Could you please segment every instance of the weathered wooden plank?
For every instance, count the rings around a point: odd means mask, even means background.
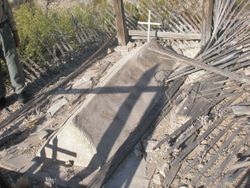
[[[20,138],[23,137],[23,138],[29,135],[29,130],[30,132],[29,128],[27,128],[21,127],[23,128],[20,128],[16,130],[15,130],[9,134],[3,137],[1,137],[0,142],[0,146],[2,150],[3,148],[7,147],[8,143],[11,142],[13,143],[11,144],[13,144],[20,141]]]
[[[208,128],[208,130],[195,140],[193,143],[183,150],[181,154],[169,165],[174,167],[169,170],[169,177],[168,174],[164,180],[163,186],[165,187],[169,187],[173,181],[178,171],[175,166],[177,166],[186,158],[188,154],[192,152],[201,142],[203,140],[221,123],[224,121],[225,117],[218,119],[212,126]]]
[[[203,46],[207,43],[211,36],[212,32],[212,27],[213,11],[213,0],[203,0],[203,15],[202,32],[202,46]]]
[[[171,39],[188,40],[201,40],[201,34],[197,33],[178,33],[170,32],[154,31],[150,31],[150,37],[154,37],[167,39]],[[147,31],[133,30],[129,30],[129,36],[132,36],[132,38],[141,38],[143,39],[147,37]]]
[[[250,167],[250,161],[242,161],[240,162],[239,162],[229,167],[228,167],[227,171],[231,171],[236,170],[240,168],[243,168]]]
[[[183,125],[179,128],[175,130],[172,134],[161,140],[160,141],[155,147],[154,149],[159,148],[163,143],[168,142],[174,142],[177,138],[181,134],[190,126],[201,116],[208,113],[214,105],[215,104],[205,104],[206,105],[202,106],[199,112],[192,116],[192,118],[190,119]],[[204,104],[204,103],[204,102],[202,103],[200,104]]]
[[[200,157],[201,155],[201,158],[205,158],[203,157],[206,156],[206,155],[214,146],[228,130],[232,128],[233,124],[234,123],[231,123],[222,130],[219,133],[214,139],[210,140],[206,149],[207,150],[201,151],[201,152],[200,156],[197,156],[182,172],[184,174],[188,173],[193,167],[194,166],[199,162],[200,159],[201,161]]]
[[[248,136],[245,136],[240,142],[235,145],[233,151],[230,152],[230,155],[227,155],[227,157],[225,159],[221,164],[216,170],[211,177],[208,178],[205,184],[208,186],[211,184],[213,185],[215,180],[222,174],[226,167],[232,168],[233,170],[245,167],[250,166],[250,161],[241,163],[241,165],[237,164],[237,166],[233,166],[235,167],[233,169],[231,165],[230,167],[230,162],[234,159],[232,158],[236,158],[237,153],[239,152],[242,147],[242,145],[246,144],[249,140],[250,133],[248,131]]]
[[[195,148],[215,130],[217,126],[221,124],[226,118],[226,116],[224,115],[212,123],[214,124],[211,126],[201,135],[191,144],[187,146],[184,150],[182,150],[179,156],[173,160],[171,164],[169,165],[174,168],[172,168],[168,171],[169,175],[168,177],[168,174],[164,180],[163,185],[165,187],[169,187],[173,181],[178,171],[175,166],[179,167],[178,166]],[[239,98],[240,95],[238,95],[234,97],[225,104],[223,106],[227,107],[229,105],[234,101]],[[175,134],[173,133],[168,140],[170,140]],[[181,128],[184,127],[183,125]],[[183,130],[180,131],[183,132]]]
[[[195,21],[192,17],[192,15],[191,17],[189,13],[188,15],[185,11],[183,14],[182,12],[182,15],[187,21],[191,26],[192,24],[192,26],[195,31],[200,33],[201,32],[200,28],[201,29],[199,25],[199,23],[195,22]]]
[[[250,63],[248,60],[249,54],[247,53],[243,54],[238,57],[238,54],[234,54],[237,52],[235,52],[228,54],[223,52],[221,53],[215,57],[207,59],[204,60],[203,63],[209,63],[209,64],[214,66],[218,66],[218,68],[224,69],[230,65],[234,65],[234,67],[230,67],[229,66],[228,71],[233,71],[246,67],[250,65]],[[173,80],[196,72],[202,70],[202,69],[193,68],[192,66],[191,66],[175,72],[165,81],[168,82]],[[239,54],[241,53],[240,51]],[[211,64],[210,62],[211,60]]]
[[[157,50],[153,48],[150,47],[150,51],[151,50],[163,56],[161,58],[165,59],[163,58],[169,59],[169,57],[170,57],[180,62],[182,62],[189,65],[206,70],[210,72],[212,72],[229,78],[229,79],[238,81],[244,83],[250,83],[250,78],[244,75],[234,73],[227,70],[223,70],[213,66],[206,64],[205,64],[200,61],[186,57],[176,53],[171,50]]]
[[[243,128],[241,127],[239,128],[231,134],[230,135],[228,138],[222,145],[216,153],[216,154],[212,156],[209,160],[204,166],[198,173],[192,181],[192,185],[194,185],[196,187],[198,185],[199,181],[201,178],[205,173],[212,165],[220,156],[224,151],[226,147],[227,148],[230,145],[235,138],[237,134],[239,134],[242,130]]]
[[[250,115],[250,105],[236,105],[231,107],[233,111],[234,114],[237,115]]]
[[[116,21],[117,31],[118,41],[120,45],[126,45],[128,42],[128,32],[126,27],[125,18],[123,3],[123,0],[113,0],[114,9],[116,16]]]

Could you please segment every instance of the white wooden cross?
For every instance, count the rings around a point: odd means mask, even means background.
[[[151,10],[149,10],[148,17],[148,22],[143,22],[139,21],[138,24],[148,25],[148,31],[147,38],[147,42],[149,42],[150,38],[150,27],[151,25],[155,25],[159,26],[162,24],[154,22],[150,22],[151,20]]]

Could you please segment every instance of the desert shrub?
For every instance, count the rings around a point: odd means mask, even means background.
[[[43,53],[44,49],[43,45],[41,44],[45,44],[49,46],[53,44],[56,40],[56,39],[53,35],[55,31],[53,22],[52,21],[51,17],[45,15],[43,11],[37,7],[35,6],[31,6],[27,4],[22,4],[19,9],[15,11],[15,14],[16,22],[20,37],[21,40],[20,51],[22,58],[33,58],[36,54],[36,52]]]
[[[76,36],[76,32],[81,32],[81,29],[93,29],[97,31],[105,31],[105,25],[107,20],[112,19],[110,16],[106,15],[106,10],[107,3],[103,1],[97,2],[95,4],[83,6],[79,5],[80,6],[71,7],[70,9],[60,10],[55,9],[47,11],[41,7],[35,4],[31,0],[31,2],[23,4],[15,8],[14,13],[15,19],[19,33],[21,42],[18,50],[20,55],[20,58],[24,61],[28,59],[31,59],[37,63],[38,65],[43,66],[44,60],[51,61],[51,55],[47,49],[52,50],[55,43],[62,39],[68,43],[73,49],[73,51],[80,49],[82,47],[77,40]],[[0,60],[0,67],[3,74],[8,75],[6,69],[6,65]]]
[[[73,17],[79,22],[80,27],[84,27],[88,28],[95,27],[92,21],[93,14],[87,11],[83,11],[82,8],[78,7],[72,9],[59,12],[52,11],[47,14],[40,8],[34,5],[26,4],[22,4],[19,9],[15,11],[16,21],[20,36],[21,40],[20,53],[23,58],[34,58],[37,53],[45,54],[45,46],[48,48],[52,48],[52,47],[58,39],[65,36],[68,40],[67,42],[71,43],[74,48],[80,47],[76,44],[75,37],[74,26],[72,18]]]

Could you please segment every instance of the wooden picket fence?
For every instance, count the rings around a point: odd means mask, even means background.
[[[75,39],[80,47],[78,52],[75,51],[71,45],[68,37],[62,31],[58,30],[59,41],[58,39],[51,49],[48,44],[40,42],[46,51],[46,57],[44,54],[38,53],[37,54],[39,61],[31,59],[21,59],[24,65],[25,72],[28,83],[35,88],[43,87],[51,78],[56,76],[69,69],[79,66],[74,59],[83,54],[90,54],[103,43],[115,32],[116,32],[115,17],[112,5],[107,6],[105,14],[96,14],[96,19],[101,19],[105,21],[103,31],[97,31],[93,29],[83,27],[77,19],[72,14],[72,29],[75,33]],[[164,32],[170,32],[180,34],[185,34],[186,37],[191,36],[190,40],[199,40],[201,29],[201,13],[193,15],[186,11],[177,14],[176,12],[165,7],[158,6],[150,1],[147,3],[143,3],[138,7],[136,12],[134,12],[125,7],[126,21],[127,27],[131,34],[139,31],[144,32],[147,30],[147,26],[138,24],[139,19],[142,17],[147,18],[149,8],[152,12],[151,18],[153,22],[160,22],[162,26],[156,29],[154,27],[151,31]],[[182,38],[178,39],[163,38],[160,39],[165,42],[171,41],[171,45],[178,45],[188,42]],[[131,36],[132,39],[137,40],[146,40],[145,36]]]

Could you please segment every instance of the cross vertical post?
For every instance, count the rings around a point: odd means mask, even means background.
[[[123,45],[123,46],[127,44],[128,42],[128,32],[126,27],[125,16],[124,11],[123,0],[113,0],[114,9],[116,17],[117,34],[118,40],[119,45]]]
[[[148,31],[147,42],[149,42],[150,38],[150,28],[151,14],[151,10],[149,10],[148,17]]]
[[[146,26],[148,26],[147,30],[148,28],[147,33],[147,42],[151,41],[150,40],[150,35],[151,25],[155,25],[159,26],[162,24],[159,23],[151,22],[151,10],[149,10],[148,13],[148,22],[143,22],[139,21],[138,24],[148,25]]]
[[[202,27],[202,41],[201,39],[202,46],[205,46],[209,39],[210,39],[212,32],[212,24],[213,14],[214,0],[203,0],[203,10]]]

